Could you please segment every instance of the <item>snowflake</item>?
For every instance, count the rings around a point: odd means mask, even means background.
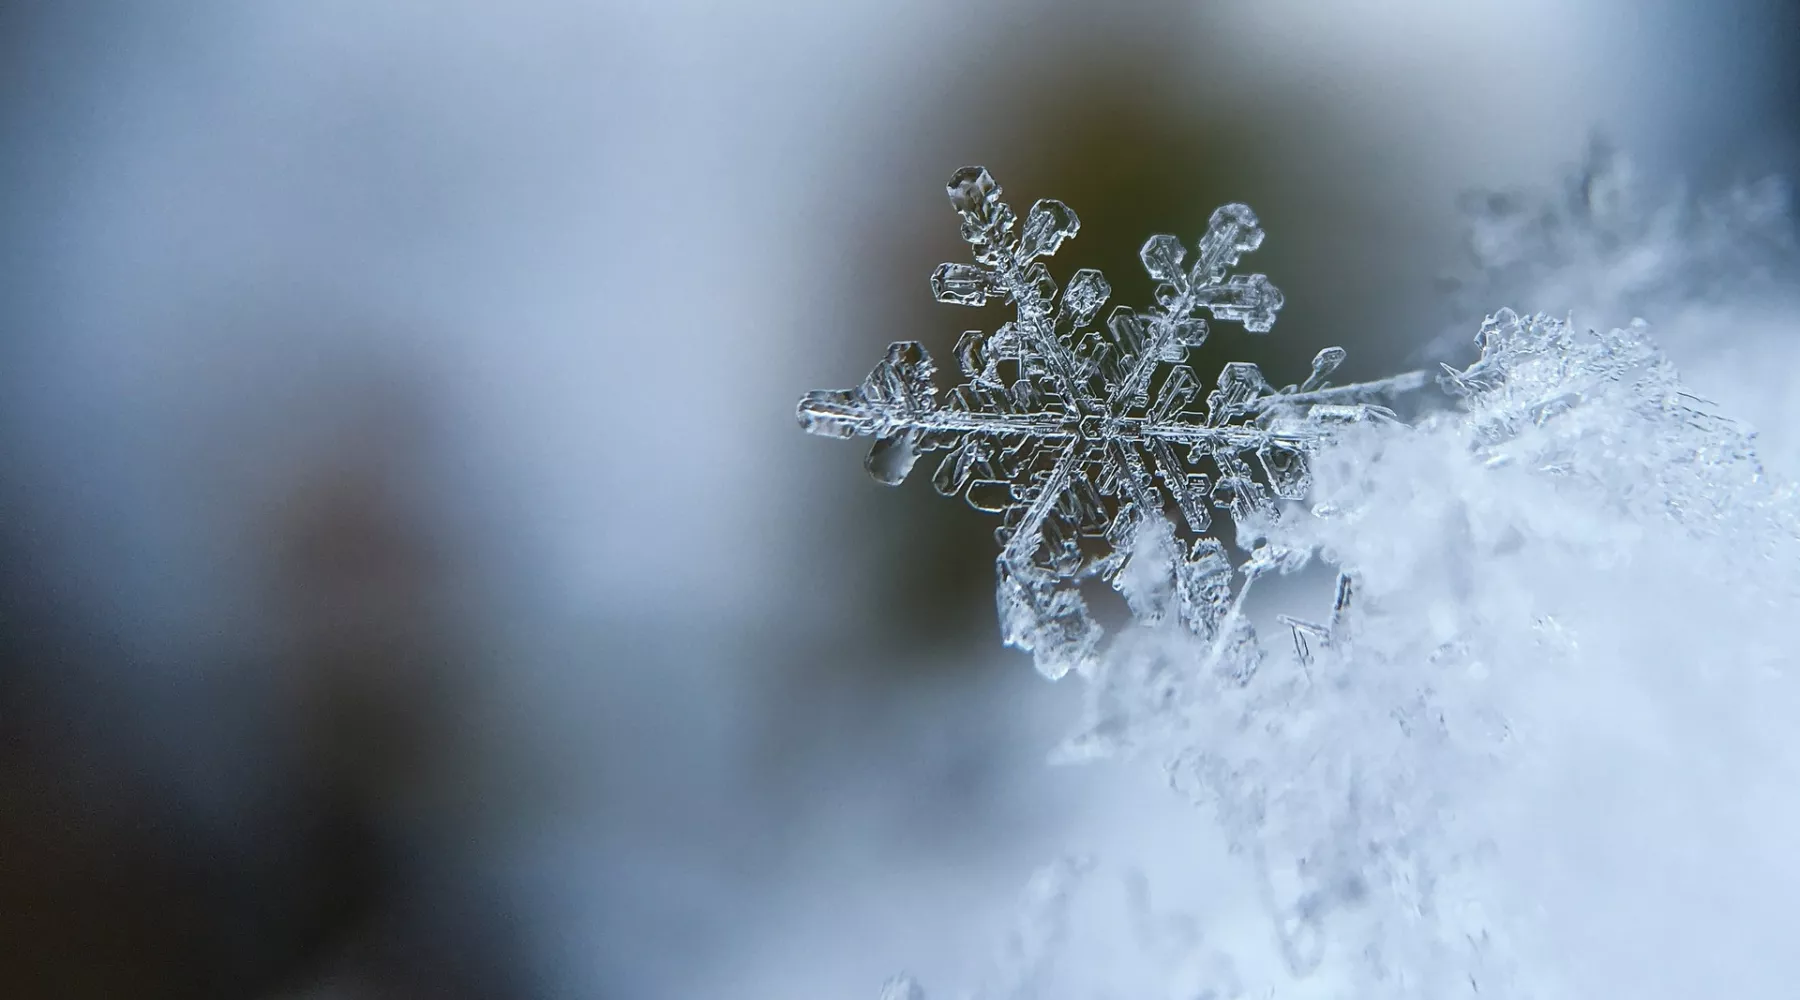
[[[1345,359],[1341,347],[1320,351],[1306,380],[1275,390],[1254,363],[1227,363],[1201,403],[1201,382],[1184,358],[1209,335],[1202,311],[1258,334],[1270,331],[1284,298],[1263,274],[1229,275],[1242,256],[1258,248],[1265,236],[1250,208],[1234,203],[1214,211],[1191,266],[1183,267],[1186,250],[1174,235],[1151,236],[1139,253],[1147,273],[1160,283],[1150,308],[1113,307],[1102,327],[1094,323],[1112,290],[1099,270],[1079,269],[1060,292],[1044,261],[1079,231],[1078,216],[1053,198],[1036,201],[1021,224],[984,167],[964,167],[946,188],[977,262],[940,264],[930,281],[941,302],[977,306],[996,300],[1013,305],[1017,317],[992,333],[963,333],[955,352],[965,381],[940,399],[933,383],[936,365],[919,342],[895,342],[859,388],[811,392],[800,400],[797,417],[805,430],[830,437],[874,436],[865,467],[881,482],[897,486],[925,452],[947,451],[932,479],[938,491],[1000,516],[997,601],[1005,643],[1034,653],[1039,669],[1052,678],[1093,663],[1102,636],[1079,589],[1094,579],[1127,589],[1117,580],[1140,525],[1174,507],[1192,540],[1171,566],[1164,600],[1132,600],[1135,617],[1153,621],[1173,612],[1196,634],[1214,635],[1229,612],[1231,564],[1210,530],[1213,509],[1227,511],[1240,527],[1277,514],[1277,501],[1301,499],[1309,487],[1307,455],[1338,424],[1393,417],[1371,399],[1422,385],[1420,374],[1334,388],[1326,379]],[[1246,577],[1282,561],[1264,552],[1246,564]]]

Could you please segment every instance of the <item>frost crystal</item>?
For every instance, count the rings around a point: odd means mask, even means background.
[[[1173,561],[1172,588],[1132,600],[1139,618],[1174,612],[1194,633],[1211,638],[1230,618],[1230,563],[1209,531],[1213,509],[1227,511],[1239,526],[1276,517],[1278,500],[1300,500],[1308,490],[1308,454],[1342,424],[1393,416],[1374,399],[1421,385],[1420,374],[1334,388],[1327,379],[1345,358],[1342,348],[1320,350],[1303,382],[1274,389],[1254,363],[1227,363],[1208,393],[1185,357],[1209,335],[1203,312],[1260,334],[1271,330],[1283,297],[1263,274],[1231,275],[1242,256],[1259,248],[1265,235],[1249,207],[1231,203],[1214,212],[1190,266],[1176,236],[1153,235],[1139,251],[1145,269],[1158,283],[1155,304],[1141,310],[1117,305],[1096,325],[1111,288],[1099,270],[1079,269],[1060,290],[1044,261],[1080,230],[1076,212],[1058,200],[1042,199],[1020,221],[985,168],[968,166],[955,173],[947,189],[976,263],[944,263],[930,276],[938,301],[979,307],[993,299],[1013,306],[1017,316],[993,332],[967,331],[955,349],[963,382],[940,399],[934,385],[935,363],[919,342],[896,342],[857,389],[809,392],[798,405],[798,420],[809,433],[877,439],[864,464],[877,480],[896,486],[926,452],[945,451],[932,478],[936,489],[999,516],[998,609],[1005,643],[1034,652],[1039,670],[1053,678],[1094,664],[1102,635],[1078,589],[1091,579],[1116,585],[1138,527],[1175,508],[1190,540]],[[1245,572],[1278,567],[1279,554],[1263,553]]]

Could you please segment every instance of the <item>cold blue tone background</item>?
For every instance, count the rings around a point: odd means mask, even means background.
[[[11,4],[0,9],[0,532],[6,660],[0,688],[0,991],[9,996],[858,997],[903,966],[954,983],[980,970],[1030,869],[1067,848],[1162,860],[1208,856],[1208,828],[1141,775],[1040,766],[1073,701],[996,643],[989,523],[916,483],[885,491],[860,471],[860,449],[802,436],[791,412],[801,391],[855,384],[891,339],[919,338],[939,357],[982,316],[931,302],[925,275],[961,252],[942,182],[962,163],[986,163],[1020,206],[1047,195],[1072,203],[1085,226],[1058,266],[1104,266],[1125,301],[1145,298],[1134,249],[1151,231],[1196,236],[1216,203],[1250,201],[1271,235],[1254,260],[1289,296],[1282,322],[1264,343],[1223,328],[1208,348],[1280,368],[1341,342],[1351,378],[1384,375],[1472,316],[1447,316],[1433,281],[1459,254],[1456,195],[1470,186],[1554,183],[1599,128],[1656,173],[1719,180],[1792,170],[1799,20],[1776,1],[995,3],[201,2]]]

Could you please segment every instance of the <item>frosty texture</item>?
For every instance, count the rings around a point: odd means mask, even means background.
[[[857,389],[809,392],[798,404],[799,424],[815,435],[876,438],[864,464],[878,481],[896,486],[928,452],[941,452],[932,479],[938,491],[1000,516],[997,602],[1004,641],[1034,653],[1038,669],[1051,678],[1095,664],[1102,635],[1078,589],[1088,579],[1115,582],[1138,527],[1172,509],[1187,541],[1168,556],[1172,587],[1134,602],[1139,614],[1170,614],[1210,639],[1233,617],[1228,582],[1231,570],[1217,542],[1206,536],[1216,509],[1243,525],[1275,517],[1278,500],[1300,500],[1308,488],[1307,456],[1337,425],[1392,416],[1374,400],[1422,384],[1420,375],[1334,387],[1328,378],[1345,357],[1341,347],[1322,350],[1304,381],[1276,389],[1248,362],[1224,365],[1210,391],[1184,359],[1210,332],[1202,312],[1260,334],[1271,330],[1283,297],[1263,274],[1231,274],[1243,255],[1258,249],[1265,235],[1249,207],[1233,204],[1215,210],[1191,260],[1176,236],[1153,235],[1139,253],[1147,273],[1160,283],[1148,308],[1116,306],[1096,324],[1111,289],[1100,271],[1079,269],[1060,290],[1044,261],[1080,230],[1076,212],[1058,200],[1040,199],[1021,221],[984,167],[957,170],[947,189],[976,262],[941,264],[931,276],[932,293],[942,302],[978,306],[994,301],[1012,306],[1016,317],[993,332],[967,331],[955,349],[962,382],[940,398],[934,387],[935,363],[918,342],[896,342]],[[1250,573],[1274,566],[1266,556]]]
[[[1483,191],[1466,194],[1461,205],[1466,223],[1466,266],[1448,278],[1455,321],[1438,348],[1463,348],[1468,324],[1501,303],[1563,315],[1571,311],[1585,323],[1608,327],[1651,316],[1663,327],[1681,313],[1716,302],[1745,303],[1779,289],[1800,274],[1800,257],[1790,183],[1776,175],[1711,191],[1651,184],[1624,154],[1598,138],[1560,186],[1546,191]]]
[[[1543,851],[1563,842],[1538,830],[1542,823],[1570,824],[1575,807],[1529,812],[1566,767],[1592,763],[1564,749],[1572,743],[1592,757],[1620,707],[1652,695],[1701,717],[1732,719],[1730,740],[1697,751],[1792,780],[1780,751],[1796,693],[1773,683],[1788,663],[1783,622],[1799,610],[1800,529],[1795,493],[1764,473],[1745,429],[1687,391],[1642,326],[1596,334],[1545,316],[1498,312],[1481,327],[1477,362],[1444,371],[1441,383],[1459,405],[1413,425],[1362,424],[1313,453],[1315,515],[1263,525],[1258,551],[1299,563],[1326,553],[1341,572],[1333,612],[1323,623],[1293,622],[1299,653],[1285,666],[1254,670],[1261,654],[1253,637],[1211,642],[1147,616],[1114,643],[1093,675],[1084,723],[1062,752],[1072,758],[1144,753],[1164,762],[1173,785],[1215,816],[1253,872],[1277,933],[1280,970],[1255,978],[1278,996],[1285,981],[1325,978],[1331,995],[1401,998],[1580,996],[1588,968],[1609,968],[1559,941],[1608,909],[1551,882],[1535,883]],[[1132,564],[1168,565],[1169,526],[1145,525],[1131,550]],[[1119,575],[1135,609],[1169,585],[1159,573]],[[1581,890],[1594,900],[1657,899],[1656,890],[1599,881]],[[1644,808],[1656,808],[1674,775],[1649,773]],[[1201,583],[1239,609],[1224,567]],[[1700,933],[1727,939],[1746,928],[1705,917]],[[1682,924],[1679,906],[1635,924]],[[1575,779],[1580,796],[1618,787],[1616,775],[1600,787]],[[1747,850],[1767,849],[1760,835],[1741,835]]]
[[[1673,367],[1649,340],[1645,323],[1600,335],[1542,315],[1523,317],[1505,309],[1488,320],[1478,335],[1482,357],[1465,370],[1444,366],[1443,388],[1469,401],[1464,433],[1491,467],[1523,462],[1555,475],[1565,490],[1577,485],[1606,493],[1619,510],[1639,517],[1658,512],[1699,533],[1747,527],[1737,506],[1768,487],[1748,429],[1716,412],[1712,403],[1686,391]],[[1651,424],[1655,433],[1630,433],[1640,423]]]
[[[926,995],[923,989],[911,976],[900,975],[891,978],[886,982],[880,995],[880,1000],[925,1000]]]
[[[1338,996],[1388,999],[1787,996],[1800,972],[1785,917],[1800,889],[1800,811],[1790,806],[1800,771],[1791,730],[1800,713],[1789,623],[1800,615],[1800,494],[1760,462],[1751,432],[1687,388],[1641,322],[1601,333],[1544,315],[1500,311],[1481,323],[1474,363],[1442,368],[1446,408],[1406,425],[1369,401],[1420,377],[1330,390],[1323,381],[1343,354],[1322,351],[1307,382],[1274,391],[1251,366],[1227,365],[1203,408],[1176,351],[1196,308],[1263,326],[1266,282],[1225,275],[1261,238],[1247,209],[1221,209],[1200,251],[1231,263],[1183,272],[1181,246],[1162,236],[1145,244],[1144,265],[1162,282],[1157,305],[1124,321],[1137,338],[1090,333],[1070,312],[1091,316],[1106,295],[1099,276],[1081,271],[1060,294],[1029,254],[1052,250],[1075,231],[1074,213],[1053,202],[1021,236],[985,172],[965,171],[951,190],[981,266],[944,265],[933,286],[953,302],[1011,301],[1019,318],[991,337],[969,334],[957,353],[968,381],[940,406],[918,345],[899,344],[859,391],[809,395],[800,416],[817,433],[876,436],[870,471],[896,483],[928,445],[990,463],[968,474],[946,461],[939,486],[1002,515],[1001,606],[1009,637],[1056,670],[1078,665],[1088,682],[1083,722],[1059,751],[1066,760],[1142,754],[1219,824],[1275,930],[1271,957],[1216,933],[1242,910],[1218,900],[1165,957],[1147,947],[1121,976],[1111,943],[1067,932],[1079,885],[1039,878],[990,1000],[1111,994],[1077,988],[1090,968],[1118,995],[1248,998]],[[1784,259],[1775,187],[1731,216],[1644,214],[1615,164],[1603,163],[1547,211],[1495,209],[1486,269],[1526,268],[1554,289],[1600,280],[1625,303],[1701,294],[1642,246],[1691,238],[1680,261],[1765,239],[1755,261]],[[1319,560],[1338,571],[1328,613],[1289,619],[1294,655],[1272,655],[1250,626],[1252,585]],[[1102,652],[1072,583],[1105,578],[1131,607],[1133,622]],[[1239,566],[1207,531],[1206,511],[1229,510],[1248,556]],[[1157,449],[1192,440],[1185,499]],[[1276,519],[1277,500],[1305,495],[1311,512]],[[1643,264],[1644,284],[1609,284]]]

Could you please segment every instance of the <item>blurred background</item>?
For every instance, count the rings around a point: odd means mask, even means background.
[[[990,521],[917,482],[886,490],[859,469],[862,448],[803,436],[791,415],[802,391],[856,385],[891,339],[917,339],[945,359],[960,332],[1001,318],[932,302],[926,275],[964,253],[942,185],[958,165],[987,164],[1017,207],[1058,196],[1084,221],[1053,270],[1103,267],[1123,303],[1149,299],[1135,250],[1151,232],[1197,237],[1217,203],[1248,201],[1270,235],[1252,261],[1287,293],[1281,322],[1267,339],[1221,324],[1198,365],[1243,358],[1290,382],[1320,346],[1345,345],[1350,379],[1416,364],[1501,302],[1448,307],[1438,278],[1468,255],[1458,199],[1467,188],[1557,184],[1598,129],[1653,174],[1724,183],[1794,168],[1800,15],[1779,0],[1352,0],[769,3],[425,0],[104,4],[0,4],[0,643],[0,992],[17,997],[858,997],[902,967],[953,984],[979,973],[1030,870],[1070,849],[1166,856],[1210,835],[1150,782],[1118,770],[1043,766],[1076,701],[997,644]]]

